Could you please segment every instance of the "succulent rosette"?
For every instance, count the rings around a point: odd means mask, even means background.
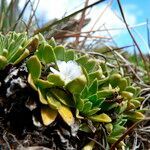
[[[27,37],[26,33],[20,33],[10,32],[4,36],[5,35],[0,34],[0,70],[3,71],[3,70],[7,71],[7,65],[11,64],[12,67],[23,62],[26,64],[28,72],[28,84],[37,92],[38,98],[33,104],[33,106],[25,105],[32,111],[36,109],[37,105],[34,105],[38,101],[38,110],[40,109],[40,120],[34,113],[32,118],[34,125],[40,127],[42,124],[47,126],[53,123],[59,115],[64,122],[72,128],[78,122],[79,131],[96,134],[99,130],[98,126],[100,125],[104,126],[107,134],[107,140],[111,145],[121,137],[128,127],[128,123],[136,122],[140,120],[144,119],[143,110],[140,110],[139,108],[143,99],[140,95],[140,88],[135,86],[130,80],[130,78],[122,76],[120,72],[116,69],[109,68],[109,66],[103,61],[85,53],[81,53],[71,49],[68,49],[63,46],[56,44],[53,38],[47,42],[41,34],[40,34],[30,38]],[[92,141],[85,146],[85,150],[87,147],[94,148],[94,142]],[[118,146],[122,150],[125,145],[124,141],[121,141]]]
[[[28,81],[32,88],[38,92],[39,98],[41,105],[41,114],[42,120],[44,125],[49,125],[54,122],[56,118],[59,114],[66,123],[70,126],[74,124],[76,119],[81,120],[80,129],[86,132],[93,132],[86,128],[88,128],[84,121],[88,120],[92,121],[95,126],[100,123],[104,123],[108,134],[107,138],[110,143],[114,143],[123,133],[126,129],[125,125],[127,121],[135,121],[142,120],[145,116],[137,109],[140,105],[143,98],[139,96],[140,89],[132,85],[129,78],[121,76],[121,74],[116,70],[111,70],[104,62],[97,59],[86,54],[85,55],[74,50],[68,49],[63,46],[57,46],[53,38],[48,42],[39,34],[39,45],[38,45],[34,55],[30,57],[27,61],[27,66],[29,74],[28,77]],[[121,147],[124,146],[123,140],[120,144]]]
[[[0,70],[2,70],[9,64],[15,65],[19,63],[25,59],[30,54],[30,50],[33,50],[32,44],[34,43],[34,47],[36,47],[37,43],[38,40],[36,36],[31,38],[28,38],[27,34],[25,33],[8,32],[6,35],[4,35],[0,33]]]

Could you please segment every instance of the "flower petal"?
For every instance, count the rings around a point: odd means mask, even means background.
[[[56,61],[59,71],[51,67],[50,68],[51,71],[55,74],[59,75],[62,79],[63,80],[65,81],[65,85],[66,84],[70,82],[76,78],[77,78],[83,74],[81,67],[80,67],[76,61],[72,60],[71,60],[67,62],[58,60],[57,63]]]
[[[60,76],[62,80],[65,80],[65,77],[62,73],[51,67],[50,68],[50,69],[52,72],[53,73]]]

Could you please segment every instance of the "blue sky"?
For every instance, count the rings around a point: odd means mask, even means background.
[[[111,6],[106,9],[105,13],[101,16],[99,20],[96,24],[93,30],[97,30],[100,26],[105,25],[106,29],[115,28],[125,28],[122,30],[118,30],[112,31],[110,29],[110,33],[117,44],[117,45],[121,47],[123,46],[132,45],[133,43],[123,23],[118,17],[120,14],[117,3],[117,0],[113,0],[113,2]],[[66,12],[66,15],[71,13],[82,8],[83,8],[85,0],[56,0],[58,1],[50,0],[40,0],[39,8],[38,9],[37,14],[44,22],[54,18],[62,18]],[[150,11],[149,13],[150,7],[150,0],[120,0],[128,23],[131,26],[133,26],[146,22],[147,19],[150,19]],[[146,53],[150,52],[147,45],[147,39],[146,26],[144,25],[135,28],[133,29],[137,32],[136,33],[132,31],[132,32],[138,43],[141,48],[142,52]],[[89,31],[100,15],[107,6],[110,1],[111,0],[106,0],[106,2],[100,4],[87,11],[87,14],[89,11],[88,17],[92,18],[92,19],[90,23],[84,30],[85,31]],[[105,32],[97,32],[96,35],[103,35],[107,36],[109,35]],[[25,0],[21,0],[23,1],[20,1],[20,7],[22,7],[25,2]],[[99,0],[89,0],[89,4],[90,4]],[[129,52],[133,52],[133,48],[129,48],[128,50]],[[79,14],[78,17],[80,17]],[[105,28],[100,28],[103,29]]]
[[[150,22],[150,0],[121,0],[121,4],[123,4],[123,9],[126,9],[126,6],[130,6],[129,13],[134,15],[136,20],[136,24],[145,23],[148,18]],[[146,53],[150,53],[149,49],[147,47],[142,40],[138,35],[142,36],[146,43],[147,43],[147,36],[146,25],[144,25],[135,28],[136,32],[138,32],[138,34],[132,31],[132,32],[138,43],[141,48],[142,52]],[[133,42],[132,41],[128,33],[124,33],[126,34],[121,34],[118,38],[114,39],[117,41],[118,45],[122,46],[127,45],[132,45]],[[114,3],[113,8],[117,8],[118,7],[116,2],[114,0]],[[129,50],[132,51],[132,49]],[[126,17],[127,19],[127,16]]]

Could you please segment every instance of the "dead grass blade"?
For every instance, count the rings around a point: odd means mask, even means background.
[[[120,54],[116,51],[114,51],[115,54],[120,58],[121,58],[122,61],[127,65],[128,65],[128,66],[136,78],[142,83],[143,82],[141,78],[139,77],[131,66],[129,61],[127,60]]]
[[[144,64],[145,68],[147,70],[147,74],[149,77],[149,73],[146,61],[144,56],[140,48],[133,35],[131,31],[130,32],[130,28],[129,28],[125,18],[123,10],[121,5],[120,0],[117,0],[117,1],[120,11],[121,14],[124,22],[129,34],[131,37],[133,41],[139,52]]]
[[[125,139],[125,137],[133,131],[139,123],[143,122],[141,121],[149,120],[150,118],[146,118],[146,119],[141,120],[135,123],[130,127],[129,127],[125,133],[113,144],[112,145],[110,149],[111,150],[115,150],[117,145],[123,140]]]
[[[146,24],[147,30],[147,37],[149,49],[150,47],[150,32],[149,25],[149,21],[148,18],[146,23],[148,24]]]
[[[82,27],[83,29],[84,20],[85,22],[85,17],[86,9],[82,11],[81,17],[79,23],[79,25],[77,29],[77,32],[81,32]],[[78,46],[79,42],[79,38],[81,36],[78,36],[77,38],[76,36],[75,44],[77,44]],[[85,3],[85,7],[89,6],[88,5],[89,0],[86,0]]]
[[[81,9],[63,18],[52,23],[47,25],[44,27],[38,29],[34,31],[34,34],[39,34],[37,33],[44,32],[50,30],[53,26],[66,21],[70,19],[72,17],[73,17],[78,14],[89,8],[90,8],[106,0],[98,0],[98,1],[90,5],[88,5],[88,6]]]
[[[103,15],[109,6],[112,4],[113,0],[111,0],[104,9],[101,14],[100,14],[91,28],[88,34],[87,33],[87,37],[90,33],[90,31],[91,33],[97,23]],[[83,48],[85,43],[87,39],[86,36],[84,40],[83,40],[81,45],[80,48]]]
[[[40,0],[38,0],[36,6],[34,10],[33,6],[34,4],[30,1],[32,12],[30,15],[27,25],[26,31],[28,32],[32,23],[33,23],[33,18],[35,18],[36,22],[36,24],[38,27],[39,28],[38,22],[36,17],[36,13]],[[34,2],[35,2],[35,1],[34,0]]]
[[[15,24],[12,29],[13,30],[15,30],[17,25],[22,17],[30,1],[31,0],[28,0],[25,4],[21,12],[20,13],[18,18]]]

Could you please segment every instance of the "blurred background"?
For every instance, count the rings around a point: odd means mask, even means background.
[[[123,14],[122,14],[118,4],[118,0],[56,0],[58,1],[50,0],[0,0],[0,30],[5,33],[10,30],[23,31],[27,31],[30,35],[35,34],[39,32],[43,33],[47,38],[54,37],[62,43],[67,41],[73,45],[70,45],[78,49],[84,49],[89,50],[101,47],[105,47],[108,45],[112,47],[123,48],[128,52],[133,54],[136,50],[136,46],[127,29],[124,22],[123,17],[124,16],[129,28],[138,44],[140,49],[144,54],[150,54],[149,45],[149,12],[150,0],[141,1],[133,0],[121,0],[120,3],[122,8]],[[139,53],[138,49],[136,53]],[[68,15],[69,17],[65,19]]]
[[[4,35],[10,31],[23,32],[27,32],[28,35],[31,36],[42,33],[44,37],[48,40],[54,37],[58,44],[62,44],[69,48],[77,50],[81,52],[91,53],[94,55],[100,55],[104,57],[109,63],[113,64],[121,69],[122,67],[126,68],[125,73],[131,76],[141,82],[143,80],[145,84],[150,84],[150,49],[149,12],[150,1],[148,0],[142,1],[138,0],[68,0],[56,0],[58,1],[50,0],[0,0],[0,30]]]

